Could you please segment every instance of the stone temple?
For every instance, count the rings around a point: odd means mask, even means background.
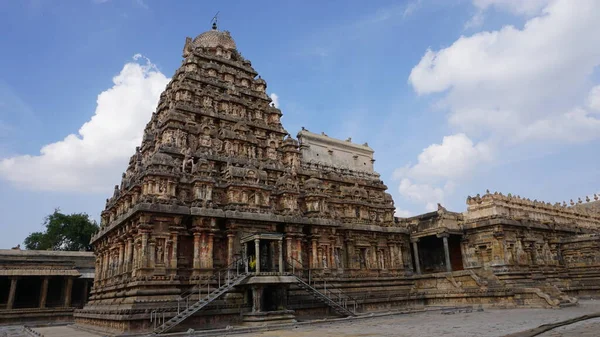
[[[266,94],[267,84],[240,53],[229,32],[212,29],[184,42],[183,62],[160,97],[159,103],[144,131],[144,137],[102,213],[101,229],[92,239],[96,257],[94,282],[87,305],[74,313],[78,325],[111,332],[153,331],[157,333],[224,327],[228,325],[256,325],[287,322],[329,314],[347,316],[374,310],[460,304],[502,307],[557,307],[577,304],[577,295],[595,296],[600,288],[600,235],[600,201],[590,199],[569,205],[552,204],[491,192],[468,198],[466,213],[450,212],[440,205],[437,211],[409,218],[395,218],[393,199],[374,167],[374,151],[369,146],[301,130],[294,139],[281,124],[282,113]]]

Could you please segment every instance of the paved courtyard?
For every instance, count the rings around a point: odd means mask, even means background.
[[[579,306],[557,310],[549,309],[513,309],[507,310],[491,309],[480,312],[474,311],[469,313],[441,314],[439,311],[401,315],[394,315],[344,321],[331,322],[299,326],[282,330],[233,335],[243,337],[257,336],[298,337],[327,336],[336,337],[382,337],[386,336],[403,337],[497,337],[534,328],[544,324],[554,323],[587,314],[600,312],[600,301],[586,300],[580,302]],[[600,318],[595,318],[555,329],[538,336],[542,337],[577,337],[600,336]],[[63,336],[76,337],[91,337],[95,335],[65,326],[59,326],[35,329],[47,337]],[[17,325],[12,327],[0,327],[0,337],[5,333],[9,336],[23,336]]]
[[[549,309],[522,309],[498,310],[492,309],[482,312],[460,313],[449,315],[444,315],[439,312],[432,312],[404,315],[385,316],[344,322],[326,323],[315,325],[303,325],[296,328],[286,330],[236,335],[245,337],[254,336],[306,337],[315,336],[352,337],[381,337],[386,336],[405,337],[433,337],[437,336],[450,337],[497,337],[534,328],[541,325],[560,321],[595,312],[600,312],[600,301],[581,301],[579,306],[557,310]],[[591,324],[579,323],[573,335],[566,327],[563,335],[542,335],[545,337],[600,336],[600,320],[589,320],[597,323]],[[588,331],[593,334],[584,335]]]

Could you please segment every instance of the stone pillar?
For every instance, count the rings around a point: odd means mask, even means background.
[[[40,295],[39,308],[44,308],[46,307],[47,295],[48,291],[49,277],[43,277],[40,291]]]
[[[227,264],[231,269],[231,264],[233,263],[234,243],[235,234],[233,233],[228,233],[227,236],[227,245],[228,249],[227,260]]]
[[[173,232],[172,235],[171,255],[170,264],[170,268],[175,269],[175,271],[178,267],[178,232]]]
[[[213,248],[214,234],[212,233],[208,233],[208,242],[207,247],[208,245],[207,264],[207,268],[213,268]]]
[[[132,269],[133,260],[133,247],[134,243],[132,237],[128,237],[127,239],[127,243],[126,262],[125,271],[130,272],[133,268]]]
[[[296,265],[296,261],[293,260],[292,247],[292,242],[293,238],[288,234],[285,239],[286,241],[286,263],[291,267],[292,265]]]
[[[71,305],[72,294],[73,278],[71,277],[66,277],[65,280],[64,302],[64,307],[70,307]]]
[[[200,261],[200,238],[201,234],[198,232],[193,233],[194,238],[194,242],[193,261],[193,268],[195,269],[199,269],[201,268]]]
[[[420,275],[421,273],[421,269],[419,256],[418,245],[418,239],[412,241],[414,253],[414,258],[416,270],[416,273]]]
[[[151,241],[149,244],[149,248],[148,265],[150,268],[154,268],[155,266],[156,248],[155,250],[156,243],[155,241]]]
[[[141,264],[142,268],[148,267],[148,239],[149,233],[145,231],[143,232],[142,233],[142,238],[141,257],[142,262]]]
[[[125,257],[125,250],[124,243],[120,242],[122,243],[119,243],[119,257],[117,269],[117,274],[119,274],[125,271],[125,267],[124,269],[125,263],[124,259]]]
[[[319,267],[317,252],[317,240],[316,238],[312,238],[312,249],[311,268],[314,269]]]
[[[448,243],[448,236],[447,234],[443,236],[442,235],[444,250],[445,255],[446,271],[448,272],[452,272],[452,268],[450,260],[449,246]]]
[[[259,238],[254,240],[255,244],[255,271],[257,274],[260,273],[260,242]],[[254,299],[256,299],[256,296],[254,296]]]
[[[298,266],[299,268],[303,268],[302,243],[302,239],[303,238],[299,237],[297,239],[297,246],[296,253],[299,266]]]
[[[279,260],[279,273],[283,273],[284,269],[283,258],[283,248],[282,239],[280,239],[278,240]],[[291,240],[287,242],[291,244]]]
[[[104,280],[105,279],[108,277],[109,263],[109,253],[111,253],[107,250],[103,252],[104,258],[102,274]]]
[[[334,256],[335,254],[334,250],[335,248],[333,242],[332,244],[328,246],[329,263],[328,264],[331,270],[332,269],[336,269],[337,267],[336,263],[335,265],[335,260]]]
[[[396,255],[397,261],[396,259],[397,269],[404,269],[404,259],[402,251],[402,245],[400,244],[394,246],[396,250],[397,254]]]
[[[252,307],[252,312],[260,312],[261,310],[261,304],[260,306],[261,301],[262,289],[258,286],[253,286],[252,289],[253,300]]]
[[[13,308],[16,294],[18,278],[16,277],[12,277],[11,279],[11,283],[9,293],[7,304],[7,309],[11,309]]]
[[[248,250],[248,246],[249,242],[245,242],[243,245],[243,261],[245,270],[245,274],[249,272],[249,265]]]

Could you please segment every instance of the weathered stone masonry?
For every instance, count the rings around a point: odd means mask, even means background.
[[[447,211],[440,205],[438,211],[404,219],[393,217],[394,203],[378,173],[373,170],[373,150],[366,144],[357,144],[302,130],[293,139],[280,123],[281,111],[273,106],[266,92],[266,83],[239,52],[229,33],[215,29],[185,40],[182,64],[160,97],[158,105],[144,131],[144,137],[102,213],[101,229],[92,239],[96,257],[96,276],[89,303],[75,314],[79,324],[120,331],[146,330],[151,327],[149,318],[153,309],[176,301],[183,292],[221,269],[242,261],[243,267],[257,276],[189,319],[193,328],[207,328],[239,323],[241,314],[293,309],[296,316],[326,312],[326,308],[292,285],[272,280],[298,269],[318,287],[335,286],[356,300],[360,311],[433,304],[481,304],[493,306],[558,306],[576,301],[568,295],[593,294],[600,282],[589,268],[597,262],[598,212],[586,208],[554,206],[494,193],[467,199],[468,209],[464,214]]]

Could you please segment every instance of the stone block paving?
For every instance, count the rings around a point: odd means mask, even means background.
[[[0,337],[18,337],[27,336],[23,331],[23,326],[21,325],[14,325],[10,326],[0,326]]]
[[[559,327],[550,331],[538,335],[538,337],[596,337],[600,336],[600,318],[597,318],[578,322],[567,326]]]
[[[35,331],[41,333],[45,337],[97,337],[101,335],[93,334],[89,332],[84,331],[68,326],[55,326],[53,327],[46,327],[34,328]]]
[[[319,324],[315,325],[302,325],[284,330],[270,331],[247,334],[241,334],[235,336],[308,337],[320,336],[343,337],[435,337],[439,336],[448,337],[499,337],[537,327],[544,324],[554,323],[591,313],[600,312],[600,301],[582,301],[579,306],[560,309],[488,309],[483,312],[460,313],[445,315],[440,312],[431,312],[403,315],[387,316]],[[600,329],[596,326],[596,333],[589,336],[600,336]],[[555,337],[564,335],[544,335],[544,337]],[[567,335],[563,336],[588,336],[580,334]]]

